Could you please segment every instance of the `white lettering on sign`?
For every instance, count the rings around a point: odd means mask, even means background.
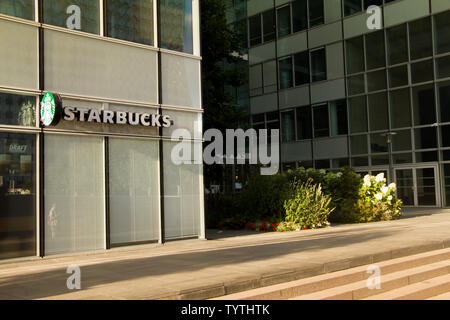
[[[27,145],[25,145],[11,144],[9,147],[9,152],[12,153],[25,153],[27,150]]]
[[[137,126],[139,125],[147,127],[162,127],[167,128],[173,125],[173,121],[170,116],[164,115],[143,113],[119,111],[88,109],[77,108],[68,106],[63,109],[63,119],[66,121],[72,121],[77,120],[81,122],[85,122],[104,123]]]

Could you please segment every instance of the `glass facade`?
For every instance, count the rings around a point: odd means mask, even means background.
[[[404,178],[405,185],[411,182],[416,187],[414,195],[403,195],[411,205],[447,205],[439,191],[445,189],[441,171],[450,159],[450,111],[450,38],[449,33],[450,4],[435,4],[421,8],[411,8],[407,0],[353,0],[319,1],[296,0],[274,6],[253,4],[249,18],[249,67],[252,73],[252,83],[261,83],[257,90],[250,90],[251,115],[260,115],[278,111],[281,121],[281,143],[290,143],[282,149],[281,157],[282,167],[311,166],[324,169],[339,169],[339,164],[352,166],[359,172],[385,172],[393,183]],[[277,98],[262,89],[264,81],[271,74],[263,68],[268,61],[278,61],[278,88]],[[381,6],[384,18],[382,28],[378,30],[368,30],[366,23],[366,10],[373,5]],[[275,10],[276,14],[277,36],[263,40],[262,36],[252,43],[253,35],[263,33],[264,17]],[[264,122],[252,121],[252,125],[259,128]],[[392,142],[388,144],[387,134],[392,134]],[[434,177],[434,184],[427,182]],[[436,171],[432,175],[429,167]]]
[[[4,93],[0,93],[0,124],[7,125],[12,125],[32,127],[35,126],[36,118],[36,97],[30,96],[16,95]]]
[[[177,129],[188,128],[192,135],[202,132],[202,117],[199,34],[199,0],[179,1],[125,0],[19,1],[0,1],[0,39],[5,49],[0,51],[0,187],[0,259],[42,256],[104,250],[114,247],[152,243],[163,243],[170,239],[205,238],[203,199],[203,164],[175,164],[171,157],[171,150],[179,143],[170,141],[171,133]],[[46,127],[40,120],[42,95],[48,91],[61,96],[62,107],[78,114]],[[157,115],[168,115],[173,122],[169,128],[163,128]],[[157,25],[156,16],[161,11],[161,27]],[[124,115],[128,118],[124,123],[114,123]],[[162,38],[158,46],[167,50],[157,50],[155,46],[158,38]],[[39,63],[42,52],[46,63]],[[42,4],[42,8],[34,8],[35,3]],[[35,12],[41,12],[43,16],[35,17]],[[270,86],[276,86],[276,78]],[[115,111],[117,116],[109,118]]]
[[[36,136],[32,134],[0,133],[0,259],[13,258],[36,255],[36,218]]]
[[[45,239],[45,250],[47,254],[53,254],[105,249],[104,185],[103,146],[103,139],[98,137],[90,137],[47,135],[45,139]]]
[[[114,139],[109,139],[109,184],[111,244],[127,244],[135,242],[158,241],[159,237],[159,161],[158,157],[159,151],[157,141],[152,141],[125,139]]]
[[[100,19],[99,2],[90,0],[45,0],[43,3],[43,15],[44,23],[75,30],[77,30],[97,34],[101,31],[99,30]]]
[[[160,18],[161,23],[160,27],[161,31],[161,42],[160,47],[162,48],[193,54],[193,37],[192,4],[192,0],[160,0],[161,9],[160,10],[161,17]]]
[[[107,35],[114,38],[140,43],[148,45],[153,45],[154,30],[153,23],[153,0],[106,0]]]
[[[32,0],[5,0],[0,2],[0,13],[3,14],[12,16],[24,19],[34,20],[35,8],[34,6],[36,1]]]
[[[199,37],[198,30],[194,30],[193,12],[198,9],[198,0],[75,0],[44,0],[42,4],[42,23],[72,30],[85,32],[151,46],[155,46],[155,23],[158,10],[160,15],[160,42],[159,47],[194,55],[194,40]],[[0,13],[18,18],[37,21],[35,4],[34,0],[6,0],[0,2]],[[275,34],[273,27],[274,15],[265,14],[264,36],[266,42],[273,39]],[[250,24],[255,27],[252,33],[259,34],[251,43],[259,43],[262,39],[261,16],[258,23]],[[103,26],[99,25],[103,22]]]

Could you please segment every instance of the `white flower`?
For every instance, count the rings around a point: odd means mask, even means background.
[[[384,173],[381,173],[377,175],[376,178],[376,182],[383,182],[384,180]]]
[[[339,178],[340,177],[343,175],[342,172],[338,172],[336,176]]]
[[[389,187],[385,186],[381,188],[381,190],[383,194],[387,194],[389,190]]]
[[[392,184],[389,184],[388,188],[393,191],[397,190],[396,189],[396,184],[394,183],[390,183]]]
[[[379,201],[381,201],[383,197],[384,196],[380,193],[378,193],[375,195],[375,199]]]
[[[393,197],[392,196],[388,196],[387,199],[388,201],[392,201],[393,199]]]
[[[364,178],[364,186],[369,187],[371,186],[371,179],[370,175],[366,175]]]

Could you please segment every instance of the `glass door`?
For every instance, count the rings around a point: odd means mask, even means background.
[[[397,191],[397,197],[400,198],[405,206],[415,206],[415,197],[414,178],[413,169],[397,169],[395,175],[396,175]]]
[[[437,206],[437,202],[436,175],[435,168],[416,168],[417,190],[417,206]]]
[[[437,167],[432,167],[410,168],[400,168],[395,170],[395,178],[397,185],[397,195],[403,202],[405,206],[439,206],[439,198],[437,178]]]

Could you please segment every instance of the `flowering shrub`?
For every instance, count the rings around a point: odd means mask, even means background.
[[[247,224],[246,229],[249,230],[259,231],[266,232],[273,232],[277,231],[277,227],[278,227],[280,223],[276,222],[269,222],[265,220],[262,220],[264,221],[254,223],[250,222]]]
[[[359,216],[359,222],[384,221],[396,219],[400,218],[401,212],[402,201],[395,197],[396,184],[394,183],[387,185],[383,173],[376,176],[368,175],[365,176],[359,192],[359,199],[355,208]]]
[[[284,206],[286,213],[286,222],[291,222],[302,228],[318,228],[325,227],[328,223],[328,217],[334,209],[331,205],[331,196],[324,194],[321,184],[314,184],[313,180],[309,179],[306,183],[299,183],[295,181],[292,184],[293,194],[291,198],[285,201]]]

